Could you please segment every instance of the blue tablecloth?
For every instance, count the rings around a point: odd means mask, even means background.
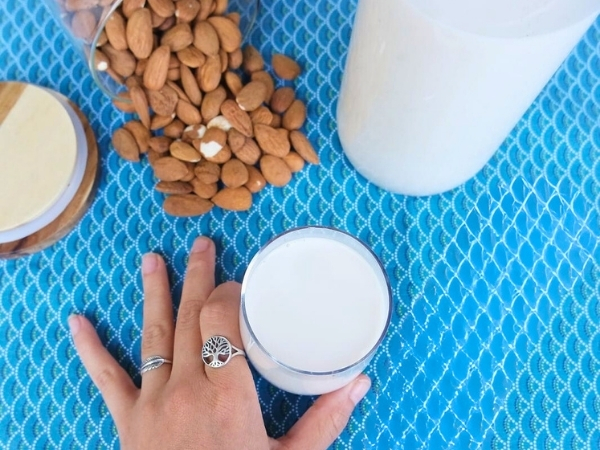
[[[122,161],[109,148],[110,133],[123,122],[123,117],[100,92],[45,6],[37,0],[3,0],[0,4],[0,79],[29,81],[58,90],[79,104],[97,132],[102,157],[101,178],[97,199],[79,226],[59,243],[36,256],[0,263],[0,447],[8,449],[109,448],[118,447],[114,422],[74,352],[65,320],[72,312],[86,313],[97,325],[105,344],[133,375],[139,363],[142,304],[140,256],[149,250],[164,254],[170,267],[175,294],[180,291],[189,246],[198,234],[209,235],[217,241],[219,280],[241,279],[250,259],[269,238],[291,227],[310,224],[336,226],[368,242],[386,265],[395,296],[392,326],[369,371],[374,385],[334,447],[339,449],[490,448],[553,448],[594,449],[600,448],[600,86],[599,23],[591,29],[485,169],[465,185],[446,194],[427,198],[408,198],[381,191],[357,174],[343,155],[336,130],[335,111],[357,0],[265,0],[250,40],[267,55],[276,50],[296,56],[306,70],[299,84],[299,96],[308,100],[309,122],[306,129],[320,150],[323,165],[306,169],[283,189],[266,188],[248,213],[225,213],[218,209],[199,219],[174,219],[161,212],[161,195],[152,192],[153,175],[146,161],[136,165]],[[257,385],[268,431],[277,436],[285,432],[313,400],[286,394],[258,378]]]

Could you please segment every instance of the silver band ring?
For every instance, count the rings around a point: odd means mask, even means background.
[[[202,361],[208,366],[214,368],[219,368],[225,366],[234,356],[245,356],[245,352],[231,344],[228,339],[222,336],[214,336],[206,341],[202,348]]]
[[[172,361],[164,358],[158,355],[156,355],[148,358],[143,361],[140,371],[140,376],[150,371],[157,369],[165,364],[172,364]]]

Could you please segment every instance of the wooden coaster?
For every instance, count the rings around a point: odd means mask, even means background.
[[[86,136],[88,148],[88,156],[82,182],[73,199],[66,208],[54,221],[35,233],[22,239],[6,243],[0,243],[0,259],[11,259],[36,253],[52,245],[61,239],[76,226],[91,205],[97,186],[98,180],[99,158],[98,148],[95,136],[86,117],[75,104],[69,101],[70,105],[81,120]]]

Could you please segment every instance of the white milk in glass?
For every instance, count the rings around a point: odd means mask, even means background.
[[[296,394],[317,395],[336,390],[349,383],[365,369],[386,332],[391,314],[391,297],[385,273],[374,254],[356,239],[344,233],[325,228],[302,228],[287,233],[270,242],[253,260],[244,278],[240,323],[245,350],[249,359],[260,374],[277,387]]]
[[[344,151],[357,170],[376,184],[394,192],[410,195],[436,194],[456,187],[475,175],[488,161],[560,65],[593,22],[600,8],[600,0],[359,0],[338,109],[339,132]]]

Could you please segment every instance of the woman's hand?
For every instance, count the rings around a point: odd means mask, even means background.
[[[320,397],[284,438],[275,441],[267,436],[252,375],[245,358],[236,356],[224,367],[216,369],[205,366],[201,358],[202,343],[214,335],[226,336],[235,347],[242,347],[239,325],[240,284],[226,283],[215,289],[215,246],[209,239],[199,238],[194,245],[190,257],[176,324],[173,319],[173,310],[165,264],[160,256],[151,253],[144,257],[142,268],[145,298],[142,346],[142,360],[157,354],[173,362],[143,374],[142,389],[137,389],[130,378],[103,346],[90,322],[81,316],[71,316],[69,323],[77,350],[92,379],[100,391],[116,423],[122,447],[126,449],[190,449],[235,449],[272,449],[307,450],[327,448],[342,432],[355,406],[370,388],[370,381],[364,374],[342,390]]]

